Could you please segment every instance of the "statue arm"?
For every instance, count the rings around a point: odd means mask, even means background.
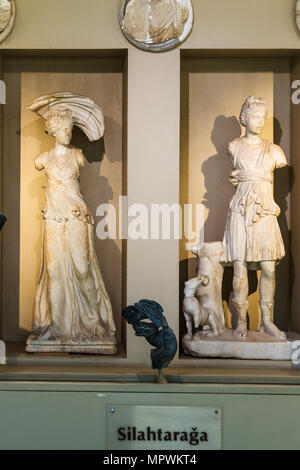
[[[43,153],[37,156],[34,161],[35,167],[38,171],[40,171],[44,169],[46,165],[47,152],[45,153]]]
[[[281,168],[287,165],[287,161],[285,155],[283,151],[279,146],[274,144],[273,147],[273,154],[275,162],[275,168]]]
[[[85,164],[85,160],[84,155],[80,149],[77,149],[76,154],[77,163],[79,167],[79,168],[84,166]]]

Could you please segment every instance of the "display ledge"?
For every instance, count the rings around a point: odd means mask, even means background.
[[[157,383],[157,376],[150,366],[143,366],[125,363],[127,360],[123,352],[124,364],[112,365],[103,363],[103,357],[74,354],[56,354],[38,353],[32,354],[24,352],[24,343],[7,343],[7,365],[0,366],[0,383],[7,381],[95,382],[101,383],[106,382],[127,384],[125,383],[153,384]],[[190,358],[190,365],[185,365],[181,367],[170,367],[164,371],[169,384],[187,385],[192,384],[255,384],[300,385],[300,368],[293,367],[290,361],[248,361],[224,359],[196,359]]]

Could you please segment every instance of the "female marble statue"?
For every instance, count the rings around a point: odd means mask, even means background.
[[[248,287],[248,278],[247,269],[261,269],[260,286],[261,330],[273,336],[284,339],[286,335],[278,329],[272,321],[275,290],[275,266],[285,255],[284,246],[277,219],[280,209],[273,199],[273,177],[274,169],[288,165],[285,156],[280,147],[268,141],[261,139],[260,135],[264,127],[267,111],[266,103],[264,99],[251,96],[246,100],[241,109],[240,122],[246,129],[245,135],[230,143],[228,150],[234,168],[230,180],[236,187],[236,192],[230,203],[223,243],[226,251],[226,261],[233,264],[234,270],[232,303],[238,318],[238,323],[234,333],[237,337],[245,337],[247,333]]]
[[[48,180],[46,188],[46,206],[42,212],[44,220],[43,230],[41,266],[37,284],[35,303],[35,329],[27,344],[27,351],[45,350],[49,345],[48,351],[66,350],[66,344],[71,345],[68,351],[80,352],[111,353],[115,352],[115,327],[110,300],[107,293],[95,253],[93,238],[93,218],[82,196],[78,180],[80,168],[84,166],[84,156],[80,150],[70,146],[74,117],[72,113],[72,106],[65,105],[60,107],[54,106],[45,113],[38,113],[46,117],[46,131],[55,138],[55,147],[49,151],[41,154],[35,159],[35,166],[38,171],[44,170]],[[30,109],[36,110],[35,104]],[[87,345],[95,346],[92,350]]]
[[[7,37],[10,33],[14,25],[16,10],[15,4],[14,0],[0,0],[0,43],[2,43]]]

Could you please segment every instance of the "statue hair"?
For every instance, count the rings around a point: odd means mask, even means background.
[[[68,121],[71,123],[73,123],[72,111],[65,109],[57,109],[55,110],[51,110],[47,116],[45,124],[46,129],[46,133],[53,134],[56,130],[60,128],[62,124]]]

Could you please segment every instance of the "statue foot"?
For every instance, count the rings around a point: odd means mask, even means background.
[[[278,329],[274,323],[270,320],[266,321],[261,325],[260,331],[268,334],[271,336],[276,337],[280,339],[286,339],[286,334],[282,331]]]
[[[237,328],[234,330],[233,335],[240,338],[244,338],[247,337],[247,327],[244,321],[240,320],[238,323]]]
[[[193,338],[193,334],[191,333],[186,333],[183,337],[184,340],[192,340]]]

